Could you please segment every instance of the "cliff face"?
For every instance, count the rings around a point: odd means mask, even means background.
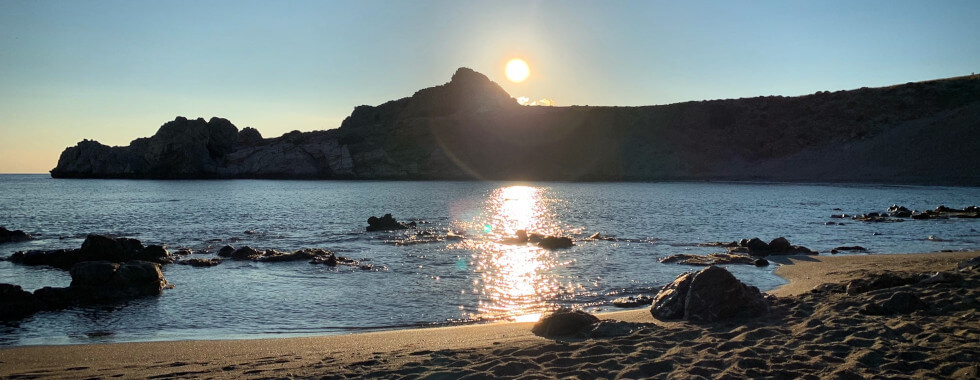
[[[357,107],[338,129],[303,133],[292,132],[277,138],[264,139],[251,127],[240,131],[225,119],[189,120],[180,117],[162,126],[154,136],[135,140],[127,147],[108,147],[90,140],[66,149],[52,173],[52,177],[156,178],[493,179],[614,181],[621,180],[740,180],[911,183],[980,185],[980,101],[980,77],[964,77],[871,89],[819,93],[800,97],[761,97],[746,99],[707,101],[643,107],[521,107],[502,88],[479,73],[461,67],[447,84],[421,90],[412,96],[378,105]]]

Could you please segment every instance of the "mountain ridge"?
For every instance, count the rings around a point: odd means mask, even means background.
[[[358,105],[336,130],[293,132],[265,140],[254,128],[237,129],[230,121],[219,118],[190,120],[180,117],[163,125],[152,137],[136,139],[127,147],[109,147],[87,139],[65,150],[50,175],[56,178],[237,178],[630,181],[693,180],[887,183],[912,184],[980,185],[980,127],[980,76],[971,76],[790,97],[777,96],[686,102],[666,105],[621,107],[611,106],[523,107],[497,84],[472,69],[460,68],[446,84],[422,89],[410,96],[373,106]]]

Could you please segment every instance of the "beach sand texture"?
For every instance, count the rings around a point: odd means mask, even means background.
[[[767,317],[707,324],[656,321],[646,308],[601,314],[601,318],[622,321],[634,331],[627,335],[590,339],[549,339],[532,335],[530,323],[505,323],[301,338],[225,341],[192,341],[0,348],[0,377],[5,378],[416,378],[445,379],[468,378],[812,378],[979,378],[980,366],[980,271],[961,272],[962,279],[953,283],[913,284],[855,294],[809,291],[817,285],[867,277],[884,271],[920,273],[955,270],[957,263],[980,255],[980,251],[905,255],[803,256],[779,258],[777,273],[791,282],[769,293],[779,296]],[[865,310],[893,298],[897,292],[913,294],[925,304],[916,311],[870,316]]]

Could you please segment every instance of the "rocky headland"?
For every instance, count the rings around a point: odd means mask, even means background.
[[[128,147],[110,147],[88,139],[66,149],[50,175],[57,178],[278,178],[343,179],[488,179],[602,181],[695,180],[839,182],[980,185],[980,105],[980,75],[873,88],[828,92],[796,97],[772,96],[637,107],[603,107],[591,106],[545,107],[521,106],[497,84],[478,72],[461,67],[446,84],[418,91],[414,95],[375,106],[357,106],[337,129],[308,132],[294,131],[275,138],[264,138],[253,128],[238,129],[229,120],[176,118],[162,126],[152,137],[135,139]]]

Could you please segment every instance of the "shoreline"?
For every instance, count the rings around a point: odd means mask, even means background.
[[[243,340],[174,341],[46,346],[27,346],[0,348],[0,377],[28,376],[62,378],[95,377],[208,377],[359,376],[437,373],[469,363],[468,371],[498,377],[507,377],[506,367],[546,368],[546,364],[562,359],[557,357],[541,364],[546,354],[532,350],[539,346],[556,350],[571,348],[573,356],[586,351],[602,352],[603,340],[561,342],[532,335],[530,322],[499,322],[497,323],[370,332],[341,335]],[[974,252],[824,256],[792,256],[768,258],[779,265],[774,272],[790,282],[768,293],[784,298],[803,295],[816,285],[860,278],[873,272],[886,271],[933,272],[954,269],[957,263],[980,255]],[[711,327],[693,326],[687,323],[657,321],[649,314],[648,307],[638,309],[598,313],[597,317],[642,325],[648,330],[663,331],[678,342],[693,339],[690,332],[703,330],[698,337],[719,333]],[[628,338],[630,343],[642,348],[645,343],[631,337],[612,338],[606,345],[614,348]],[[484,368],[478,364],[484,359],[497,361],[494,366]],[[460,358],[472,353],[480,357],[468,361]],[[611,366],[605,369],[608,377],[616,377]],[[969,322],[975,323],[978,317],[974,312]],[[655,334],[646,343],[657,342]],[[536,354],[518,355],[525,350]],[[704,355],[690,351],[684,355]],[[670,368],[685,364],[681,360]]]

